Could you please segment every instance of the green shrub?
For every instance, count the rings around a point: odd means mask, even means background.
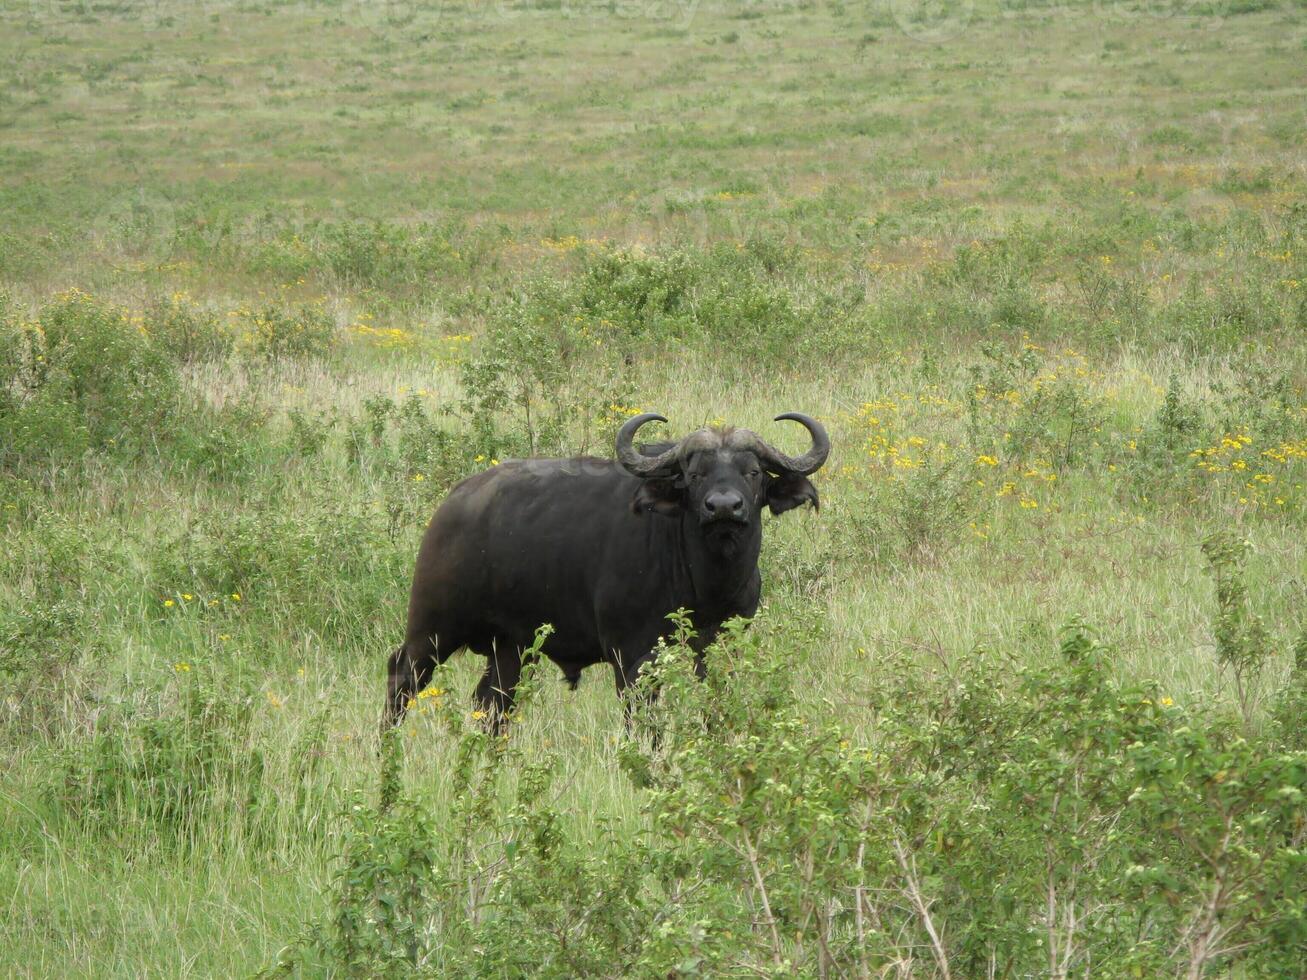
[[[1307,933],[1307,905],[1300,890],[1307,755],[1243,739],[1226,715],[1200,703],[1187,710],[1152,686],[1118,682],[1112,656],[1083,626],[1069,628],[1051,665],[1034,668],[979,650],[961,659],[944,675],[901,660],[846,693],[867,705],[866,734],[860,740],[817,716],[793,693],[791,649],[804,628],[784,621],[728,624],[700,661],[688,617],[679,615],[674,636],[644,673],[634,702],[634,732],[619,748],[620,763],[643,794],[644,832],[614,827],[579,840],[553,808],[558,760],[471,727],[438,687],[425,699],[455,743],[450,802],[436,814],[419,808],[402,792],[398,733],[388,736],[380,808],[357,804],[332,919],[314,942],[294,949],[281,966],[368,976],[419,971],[449,975],[868,975],[899,969],[930,974],[1070,976],[1104,963],[1126,975],[1205,974],[1220,969],[1266,977],[1291,972]]]
[[[144,327],[156,345],[167,351],[182,364],[220,358],[233,350],[235,339],[232,329],[225,319],[213,311],[197,304],[184,293],[174,293],[168,300],[157,300],[145,308],[144,315]]]
[[[296,308],[268,305],[244,317],[241,324],[240,347],[256,356],[269,360],[321,358],[329,354],[334,348],[338,340],[335,323],[320,304],[303,304]]]
[[[384,526],[376,514],[320,501],[310,514],[295,513],[256,499],[245,507],[227,512],[214,511],[153,543],[149,556],[148,596],[158,598],[188,592],[205,597],[242,596],[237,604],[246,616],[258,612],[274,621],[277,629],[294,628],[332,636],[333,643],[372,642],[377,629],[393,629],[395,585],[410,571],[411,551],[394,547],[386,538]],[[267,664],[260,650],[246,666],[257,667]]]
[[[29,732],[43,721],[43,708],[49,705],[49,693],[62,687],[64,672],[75,669],[87,654],[94,656],[101,646],[89,622],[84,603],[67,599],[53,599],[28,593],[19,595],[12,604],[0,605],[0,690],[15,699],[15,705],[22,707],[6,718],[6,722],[20,722],[14,729]],[[79,643],[73,637],[90,637]]]
[[[1288,372],[1258,363],[1243,363],[1229,382],[1221,381],[1213,382],[1217,435],[1236,434],[1251,434],[1260,441],[1273,443],[1299,439],[1307,429],[1303,411],[1303,389]]]
[[[1285,310],[1261,276],[1250,275],[1214,285],[1191,282],[1178,299],[1156,310],[1150,335],[1155,341],[1180,346],[1201,356],[1214,350],[1235,350],[1251,338],[1285,326]]]
[[[179,403],[179,378],[173,361],[151,341],[140,319],[75,290],[60,295],[29,322],[10,310],[0,323],[0,460],[10,464],[75,458],[90,450],[130,455],[156,447]]]
[[[1152,435],[1165,451],[1173,455],[1182,452],[1186,453],[1192,449],[1203,422],[1199,407],[1186,401],[1181,395],[1177,378],[1173,374],[1169,380],[1163,402],[1156,413]]]
[[[1307,751],[1307,628],[1299,634],[1294,647],[1294,658],[1286,683],[1275,699],[1272,711],[1275,737],[1287,748],[1296,751]]]
[[[603,321],[597,324],[574,312],[566,284],[541,276],[499,310],[471,356],[461,365],[461,376],[474,442],[485,456],[559,455],[590,450],[601,437],[606,444],[615,420],[613,407],[625,404],[622,353],[607,342]]]
[[[966,394],[968,433],[973,451],[1005,457],[1018,464],[1060,470],[1083,463],[1093,447],[1093,434],[1100,429],[1104,420],[1102,400],[1091,391],[1085,379],[1079,376],[1088,372],[1065,363],[1048,364],[1037,346],[1026,342],[1015,353],[999,343],[980,344],[983,361],[968,368],[970,384]]]
[[[979,506],[979,492],[968,466],[953,460],[927,459],[886,486],[885,522],[901,555],[911,561],[932,561],[941,559],[966,537],[966,526],[974,524]]]
[[[704,249],[681,246],[650,253],[602,248],[583,251],[583,269],[567,300],[586,321],[607,326],[618,338],[642,341],[661,348],[670,343],[702,341],[724,354],[722,366],[751,365],[794,356],[794,348],[815,325],[803,316],[791,285],[780,277],[793,266],[790,253],[765,238],[737,248],[727,243]]]
[[[306,412],[296,409],[290,409],[286,415],[290,428],[287,434],[288,448],[296,457],[307,460],[318,458],[323,452],[330,434],[339,420],[333,415]]]
[[[83,522],[33,507],[33,512],[21,523],[24,547],[6,556],[6,583],[12,591],[0,592],[0,678],[12,691],[29,692],[51,685],[63,672],[76,666],[84,656],[99,651],[103,639],[92,626],[92,608],[86,593],[95,586],[98,574],[120,571],[116,554]]]
[[[97,720],[94,734],[69,744],[58,753],[46,791],[47,801],[59,818],[83,830],[137,848],[200,846],[208,850],[214,827],[226,838],[260,832],[266,795],[263,753],[251,739],[252,696],[207,690],[200,677],[183,676],[177,702],[155,713],[146,709],[105,712]]]
[[[676,250],[654,254],[605,248],[590,250],[583,254],[585,264],[576,287],[576,304],[589,318],[613,322],[626,337],[664,339],[682,338],[694,334],[693,309],[694,291],[702,278],[703,270],[687,250]]]
[[[1276,655],[1270,635],[1261,617],[1253,610],[1246,582],[1246,562],[1251,543],[1231,532],[1223,531],[1209,536],[1201,545],[1215,584],[1217,608],[1213,629],[1218,663],[1231,672],[1239,702],[1246,720],[1250,723],[1261,692],[1264,670]]]
[[[197,406],[171,435],[168,454],[171,461],[187,469],[197,471],[214,484],[245,481],[254,475],[261,457],[270,450],[263,433],[268,421],[268,413],[256,405],[233,400],[216,409]]]
[[[375,221],[315,222],[296,229],[278,229],[257,242],[248,255],[236,260],[251,272],[271,275],[286,283],[311,277],[351,290],[425,291],[475,261],[481,249],[475,237],[460,233],[457,229],[433,225]]]
[[[527,849],[544,844],[557,820],[546,795],[554,774],[550,765],[530,763],[519,740],[492,735],[438,686],[423,691],[416,714],[432,711],[454,746],[449,808],[435,817],[402,789],[403,730],[393,730],[382,736],[380,793],[375,805],[357,797],[349,803],[350,832],[346,835],[330,921],[313,930],[310,941],[286,949],[279,965],[280,971],[341,972],[353,976],[411,976],[415,968],[461,976],[479,972],[474,965],[508,950],[509,946],[489,950],[475,941],[478,929],[487,923],[498,885],[508,879]],[[528,662],[516,692],[515,716],[528,708],[539,688],[533,665]],[[534,662],[550,630],[541,628],[527,659]]]

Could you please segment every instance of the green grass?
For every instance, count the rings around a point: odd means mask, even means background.
[[[375,794],[384,660],[401,635],[411,563],[426,518],[452,482],[499,453],[605,447],[625,406],[661,410],[679,433],[718,418],[794,446],[775,413],[798,409],[826,420],[836,448],[818,480],[823,509],[767,522],[764,619],[804,624],[787,655],[801,705],[859,740],[874,737],[864,692],[901,658],[946,670],[982,646],[1026,665],[1054,662],[1059,627],[1079,615],[1109,644],[1120,677],[1155,679],[1178,703],[1232,706],[1235,695],[1213,647],[1215,601],[1199,543],[1226,528],[1252,541],[1249,589],[1276,647],[1252,724],[1259,724],[1302,624],[1307,506],[1307,92],[1302,83],[1307,13],[1300,3],[1191,5],[1168,17],[1145,5],[979,3],[963,30],[939,44],[916,41],[905,5],[813,3],[663,5],[295,2],[185,4],[10,4],[0,14],[0,311],[10,326],[47,317],[55,295],[73,287],[136,318],[178,357],[179,396],[159,423],[123,413],[84,438],[53,427],[20,452],[0,435],[0,760],[0,971],[6,975],[236,975],[260,971],[328,914],[351,793]],[[69,814],[63,774],[98,737],[114,743],[135,719],[177,720],[196,691],[249,711],[223,731],[221,752],[258,753],[269,822],[257,835],[219,819],[183,827],[181,844],[115,812]],[[592,670],[574,695],[550,682],[516,732],[526,755],[563,759],[557,806],[577,839],[648,827],[640,793],[616,764],[623,723],[607,672]],[[538,398],[558,386],[559,431],[527,434],[517,409],[476,402],[495,350],[528,351],[494,383],[532,376]],[[447,810],[451,745],[429,717],[406,725],[406,787],[435,812]],[[164,310],[182,310],[213,349],[196,353],[161,326]],[[1239,434],[1254,440],[1205,472],[1189,454]],[[450,663],[448,688],[470,695],[479,665],[467,654]],[[1159,421],[1168,387],[1195,416],[1172,431]],[[214,779],[212,798],[230,803],[243,789]]]

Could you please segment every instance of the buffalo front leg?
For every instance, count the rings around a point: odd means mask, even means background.
[[[623,702],[625,721],[628,732],[632,729],[635,716],[641,712],[637,709],[647,709],[657,698],[657,690],[651,684],[638,685],[639,676],[646,666],[651,665],[657,657],[653,650],[635,657],[624,657],[619,654],[614,656],[613,665],[617,693]]]
[[[489,654],[486,669],[476,688],[474,696],[484,716],[487,729],[494,735],[502,734],[506,720],[514,705],[514,693],[521,676],[521,654],[516,648],[496,649]]]

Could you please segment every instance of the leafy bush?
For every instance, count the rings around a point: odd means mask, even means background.
[[[390,622],[394,586],[405,574],[412,553],[390,546],[376,515],[323,503],[310,514],[289,513],[256,503],[236,512],[210,514],[155,542],[149,557],[149,595],[166,598],[182,590],[203,596],[242,596],[245,609],[256,603],[276,619],[280,628],[312,629],[345,644],[352,637],[371,637],[378,623]],[[257,657],[248,666],[262,664]]]
[[[624,403],[621,353],[606,345],[603,323],[595,324],[572,312],[569,295],[559,281],[542,277],[533,280],[524,295],[512,298],[498,313],[471,357],[461,366],[462,381],[474,440],[486,455],[560,455],[589,449],[609,415],[609,406]]]
[[[215,409],[197,408],[171,434],[169,457],[172,462],[188,469],[197,471],[214,483],[239,482],[248,478],[254,473],[261,454],[267,451],[263,434],[268,422],[267,413],[255,404],[232,400]]]
[[[280,229],[256,242],[248,255],[237,260],[252,272],[273,275],[286,282],[313,276],[347,289],[421,290],[464,268],[478,253],[477,241],[466,235],[456,235],[455,230],[426,223],[411,225],[406,223],[353,221],[349,222],[315,222],[297,229]]]
[[[397,480],[431,480],[444,489],[469,474],[477,464],[484,464],[491,456],[486,450],[493,450],[493,445],[482,446],[462,433],[455,433],[446,417],[447,410],[428,408],[420,394],[410,393],[401,404],[382,394],[364,398],[363,414],[349,420],[346,425],[346,447],[348,461],[355,466],[366,466]]]
[[[1291,321],[1281,303],[1269,290],[1262,277],[1249,275],[1236,281],[1226,281],[1214,286],[1191,282],[1177,299],[1154,310],[1152,338],[1201,354],[1216,350],[1234,350],[1254,337]]]
[[[651,255],[640,252],[597,248],[584,254],[585,265],[577,285],[577,306],[589,317],[614,323],[623,335],[634,338],[672,338],[693,333],[693,292],[701,279],[702,271],[688,251],[678,250]]]
[[[242,321],[241,346],[252,354],[269,360],[314,358],[323,357],[333,350],[337,341],[336,325],[325,310],[318,304],[304,304],[294,309],[270,305],[245,316]]]
[[[59,717],[65,699],[51,695],[58,690],[77,698],[110,644],[98,614],[97,599],[107,592],[106,583],[130,575],[121,557],[95,524],[51,510],[43,492],[40,500],[24,500],[25,514],[9,527],[0,527],[0,553],[4,553],[4,588],[0,588],[0,694],[9,708],[0,719],[0,728],[21,738],[40,730],[48,730]]]
[[[333,415],[303,412],[297,409],[290,409],[287,414],[290,429],[288,435],[288,445],[291,452],[300,459],[314,459],[321,455],[326,444],[330,433],[339,420]]]
[[[1215,583],[1217,606],[1214,628],[1217,657],[1222,667],[1231,670],[1238,699],[1246,720],[1251,721],[1260,690],[1263,671],[1276,654],[1269,633],[1261,618],[1252,608],[1245,579],[1246,561],[1250,543],[1229,532],[1219,532],[1207,538],[1202,547]]]
[[[66,672],[74,670],[85,658],[93,660],[104,647],[103,635],[94,626],[94,612],[86,596],[100,574],[122,573],[117,556],[98,539],[93,526],[34,508],[22,525],[29,538],[26,548],[9,552],[6,558],[6,590],[0,592],[0,689],[14,697],[17,710],[8,720],[40,724],[52,701],[47,692],[58,689]]]
[[[453,962],[477,962],[477,948],[470,941],[483,922],[493,887],[532,837],[538,842],[555,819],[544,794],[551,782],[549,766],[532,766],[515,740],[491,735],[482,725],[470,724],[466,712],[437,686],[422,692],[414,714],[435,713],[445,735],[455,741],[449,808],[436,819],[402,789],[403,739],[399,729],[383,735],[380,795],[374,806],[356,797],[349,806],[350,824],[330,922],[314,930],[310,941],[286,951],[279,966],[286,973],[298,966],[357,976],[408,976],[417,966],[430,970],[439,963],[454,973]],[[539,689],[533,666],[528,662],[516,691],[516,715],[528,706]],[[533,661],[549,631],[540,629],[528,659]],[[514,769],[522,773],[519,779],[507,778]]]
[[[1017,463],[1062,469],[1082,462],[1090,446],[1092,435],[1102,423],[1102,401],[1091,392],[1081,375],[1089,373],[1083,368],[1062,363],[1047,364],[1036,345],[1025,343],[1015,352],[1001,344],[989,343],[979,345],[984,360],[968,369],[971,385],[966,396],[971,447],[978,452],[1006,455]]]
[[[964,538],[966,525],[973,524],[979,505],[979,493],[974,480],[957,461],[928,459],[888,485],[883,513],[886,525],[901,554],[909,560],[933,561],[942,558]]]
[[[178,403],[179,381],[175,366],[165,352],[152,343],[140,320],[119,309],[74,290],[61,295],[28,321],[11,309],[0,318],[0,460],[10,464],[74,458],[88,451],[108,451],[131,455],[152,446]]]
[[[494,738],[468,724],[437,687],[427,699],[456,743],[451,803],[436,815],[422,810],[400,790],[398,734],[389,736],[381,808],[358,803],[332,922],[282,963],[365,976],[408,973],[660,976],[906,974],[1069,976],[1108,962],[1126,975],[1203,974],[1217,968],[1270,976],[1291,973],[1307,934],[1307,905],[1296,883],[1302,873],[1307,756],[1244,739],[1225,716],[1201,704],[1186,710],[1152,686],[1119,682],[1109,652],[1083,627],[1068,628],[1054,663],[1033,669],[978,650],[941,675],[901,661],[849,695],[866,703],[868,732],[860,741],[806,710],[791,688],[789,623],[729,624],[700,663],[687,618],[679,617],[676,635],[642,676],[632,736],[619,748],[620,763],[644,793],[646,832],[613,829],[583,840],[571,838],[552,806],[559,764],[547,753],[529,762],[512,737]]]
[[[46,729],[51,715],[55,713],[50,693],[65,686],[65,673],[76,670],[80,664],[102,652],[103,644],[93,627],[84,602],[24,593],[0,606],[0,692],[11,699],[12,709],[4,718],[3,727],[29,738],[34,731]]]
[[[1275,726],[1275,735],[1284,746],[1295,751],[1307,751],[1307,629],[1303,629],[1294,646],[1294,658],[1286,684],[1276,697],[1272,712],[1272,719]]]
[[[144,327],[157,346],[167,351],[180,362],[188,363],[219,358],[233,350],[235,338],[224,318],[194,302],[184,293],[174,293],[166,300],[156,300],[144,310]]]
[[[791,287],[780,277],[791,265],[789,253],[764,238],[738,248],[725,244],[706,249],[683,247],[650,252],[597,248],[583,252],[584,266],[575,287],[574,306],[584,318],[612,326],[618,337],[651,342],[658,347],[688,341],[704,341],[729,354],[725,364],[752,364],[794,354],[793,347],[811,325],[802,315]]]
[[[57,757],[45,796],[59,817],[85,830],[138,847],[187,847],[203,841],[218,826],[223,834],[258,833],[265,796],[263,755],[250,736],[253,699],[247,695],[211,691],[197,678],[182,682],[178,703],[156,714],[145,710],[101,714],[92,737],[68,744]]]
[[[1236,433],[1250,433],[1267,442],[1289,441],[1300,436],[1303,430],[1302,389],[1288,373],[1266,365],[1251,363],[1240,365],[1240,369],[1228,382],[1218,381],[1213,384],[1213,393],[1216,397],[1216,418],[1219,434]]]

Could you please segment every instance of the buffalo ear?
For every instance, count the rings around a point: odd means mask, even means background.
[[[678,514],[682,508],[684,496],[683,490],[677,486],[675,479],[646,479],[641,481],[640,487],[632,499],[632,511],[638,515],[651,512],[667,516]]]
[[[810,502],[815,509],[819,509],[819,500],[816,488],[807,478],[801,475],[783,475],[770,479],[766,492],[767,502],[773,515],[778,515]]]

